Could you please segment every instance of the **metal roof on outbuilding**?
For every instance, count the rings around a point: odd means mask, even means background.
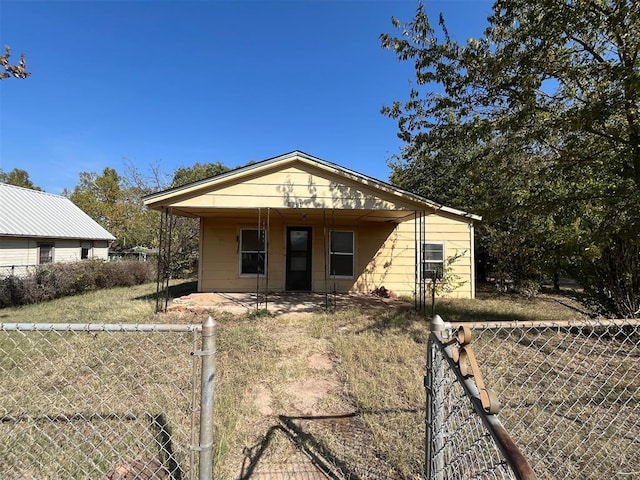
[[[115,240],[113,236],[66,197],[56,195],[6,184],[0,182],[0,236],[29,237],[83,239],[86,240]]]

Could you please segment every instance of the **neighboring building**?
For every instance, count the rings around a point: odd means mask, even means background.
[[[474,224],[480,217],[447,207],[393,186],[301,152],[297,151],[221,174],[211,178],[147,196],[144,205],[174,215],[200,218],[200,253],[198,288],[200,292],[302,291],[325,292],[331,291],[368,293],[382,286],[400,295],[421,295],[434,271],[442,270],[447,258],[458,257],[451,268],[460,285],[449,296],[471,298],[475,296],[474,273]]]
[[[109,243],[116,238],[103,228],[67,198],[43,192],[0,183],[0,274],[6,274],[9,268],[18,269],[33,265],[95,258],[107,260]]]

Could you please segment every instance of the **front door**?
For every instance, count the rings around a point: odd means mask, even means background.
[[[312,246],[311,231],[311,227],[287,227],[286,264],[286,290],[293,291],[310,291],[312,282],[311,265]]]

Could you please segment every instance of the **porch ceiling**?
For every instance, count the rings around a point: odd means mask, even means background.
[[[174,215],[197,218],[206,217],[244,219],[256,219],[259,214],[265,219],[268,214],[273,218],[280,218],[290,221],[306,221],[312,223],[316,223],[324,221],[331,222],[333,218],[341,221],[356,222],[360,221],[400,223],[414,218],[414,211],[410,210],[349,209],[316,209],[294,208],[247,208],[243,209],[233,208],[180,208],[172,207],[169,212]]]

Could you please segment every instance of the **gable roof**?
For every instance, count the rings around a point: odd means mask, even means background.
[[[116,238],[108,232],[66,197],[56,195],[6,184],[0,182],[0,236],[38,237],[51,238],[64,238],[94,240],[113,240]]]
[[[473,220],[481,220],[480,216],[442,205],[418,195],[390,184],[305,153],[300,151],[295,151],[271,158],[226,172],[218,175],[182,186],[158,192],[144,197],[144,203],[150,208],[162,208],[187,197],[192,197],[219,188],[224,185],[240,183],[246,179],[295,162],[300,162],[347,181],[353,182],[378,192],[433,211],[437,211]]]

